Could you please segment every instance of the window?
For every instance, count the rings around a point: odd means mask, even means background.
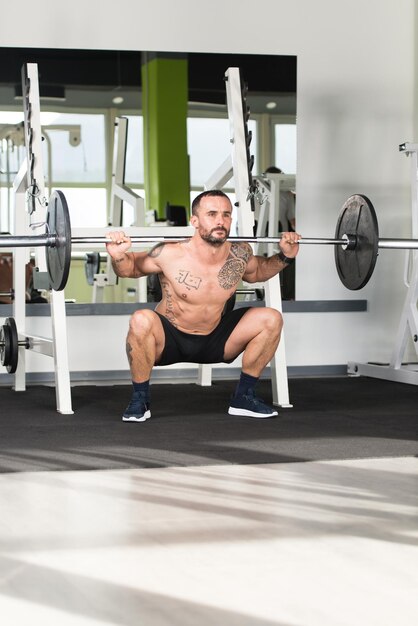
[[[46,141],[43,142],[45,175],[49,184],[106,184],[105,114],[75,113],[41,113],[41,124]],[[75,142],[78,126],[80,129],[79,140]]]
[[[93,227],[103,228],[107,226],[106,193],[106,188],[85,188],[70,187],[63,189],[68,206],[72,228],[76,227],[83,228],[95,228]],[[62,189],[61,185],[58,189]]]
[[[282,169],[285,174],[296,174],[296,123],[275,123],[274,125],[274,152],[275,156],[273,164]]]
[[[190,160],[190,175],[191,187],[203,188],[207,180],[222,164],[231,153],[229,120],[227,118],[205,117],[189,117],[187,121],[188,143],[188,149]],[[257,126],[255,120],[249,120],[248,127],[252,134],[252,139],[250,147],[250,151],[256,158],[257,134]],[[234,186],[231,180],[227,185],[229,188]],[[256,171],[257,164],[255,163],[252,172]]]
[[[143,121],[143,117],[139,115],[125,115],[128,120],[127,145],[126,150],[126,164],[125,177],[126,185],[133,186],[144,186],[144,144]]]

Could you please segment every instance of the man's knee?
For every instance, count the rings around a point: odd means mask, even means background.
[[[148,309],[139,309],[133,313],[130,319],[129,324],[129,331],[137,336],[146,335],[153,331],[152,330],[155,320],[156,314],[152,311]]]
[[[277,309],[266,307],[262,309],[264,312],[264,318],[263,323],[266,329],[272,333],[280,334],[283,327],[283,317],[281,313]]]

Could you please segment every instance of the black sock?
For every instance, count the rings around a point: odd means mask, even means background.
[[[238,396],[246,395],[250,389],[253,390],[255,386],[258,381],[258,377],[254,377],[243,372],[241,372],[240,379],[235,392],[235,395]]]
[[[132,382],[134,389],[135,392],[141,392],[147,402],[148,401],[150,400],[150,382],[149,380],[141,383],[137,383],[133,381]]]

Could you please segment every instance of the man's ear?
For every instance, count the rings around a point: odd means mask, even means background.
[[[195,228],[197,228],[198,224],[198,217],[195,215],[191,215],[190,220],[190,224]]]

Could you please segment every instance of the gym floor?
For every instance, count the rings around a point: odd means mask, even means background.
[[[270,421],[228,417],[224,408],[234,383],[215,383],[211,389],[191,385],[154,385],[153,390],[153,417],[144,424],[122,424],[119,414],[130,391],[128,387],[73,387],[75,416],[59,416],[54,409],[54,389],[36,386],[21,394],[0,387],[0,499],[1,503],[0,614],[5,626],[117,626],[204,626],[208,625],[267,626],[416,626],[418,614],[418,455],[415,387],[368,379],[339,378],[331,379],[289,380],[293,408]],[[261,383],[264,398],[268,400],[269,384]]]

